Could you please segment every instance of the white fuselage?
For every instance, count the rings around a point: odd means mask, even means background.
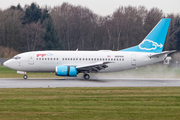
[[[108,67],[104,69],[99,71],[100,72],[112,72],[125,70],[130,69],[132,69],[150,64],[156,63],[164,60],[166,56],[167,55],[159,55],[161,56],[151,58],[150,55],[153,55],[153,53],[143,52],[131,52],[111,51],[36,51],[32,52],[28,52],[16,55],[17,59],[15,58],[6,61],[6,66],[10,68],[18,71],[31,72],[55,72],[55,70],[56,66],[60,66],[64,65],[69,66],[74,66],[85,65],[100,62],[111,62],[107,64]]]

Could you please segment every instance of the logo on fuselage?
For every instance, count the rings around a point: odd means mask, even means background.
[[[45,54],[48,56],[52,56],[54,54],[49,53]]]
[[[50,56],[51,56],[54,54],[48,53],[46,54],[36,54],[38,58],[39,57]]]
[[[152,41],[148,39],[143,40],[139,45],[139,48],[142,50],[154,50],[158,48],[162,48],[164,46],[160,43],[159,45],[157,42]]]
[[[36,53],[37,57],[43,57],[47,55],[45,54],[37,54]]]

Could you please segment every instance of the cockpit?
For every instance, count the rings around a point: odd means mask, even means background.
[[[22,58],[18,56],[13,56],[15,57],[11,58],[17,60],[20,59]]]

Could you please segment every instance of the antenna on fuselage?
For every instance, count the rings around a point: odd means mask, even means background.
[[[78,51],[78,48],[75,50]]]

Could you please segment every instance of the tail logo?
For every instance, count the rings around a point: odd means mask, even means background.
[[[159,46],[159,44],[155,42],[148,39],[146,39],[142,41],[140,45],[139,43],[139,48],[142,50],[154,50],[158,48],[162,48],[163,46],[161,43]]]

